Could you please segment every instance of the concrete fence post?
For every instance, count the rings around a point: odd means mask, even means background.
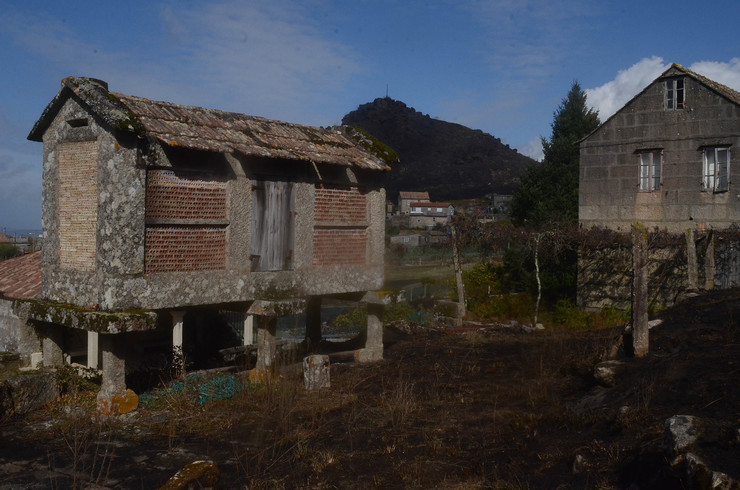
[[[633,352],[635,357],[644,357],[649,352],[648,307],[648,259],[647,229],[640,222],[632,223],[631,232],[632,238],[633,272],[632,313]]]
[[[715,239],[713,231],[710,230],[707,237],[707,247],[705,257],[705,290],[714,290],[716,269],[715,260]]]
[[[687,276],[688,281],[687,288],[691,291],[696,291],[698,288],[698,266],[695,236],[695,231],[693,228],[689,228],[685,233],[686,239],[687,263]]]

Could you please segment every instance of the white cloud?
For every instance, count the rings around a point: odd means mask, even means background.
[[[599,117],[603,121],[620,109],[631,99],[647,86],[670,66],[660,57],[654,56],[641,60],[627,69],[618,71],[614,80],[593,89],[586,89],[587,99],[587,105],[599,111]],[[701,61],[692,64],[687,68],[693,71],[736,90],[740,90],[740,58],[734,58],[728,62]]]
[[[178,58],[194,70],[192,81],[197,92],[214,94],[209,98],[230,109],[271,117],[299,119],[296,123],[314,116],[310,114],[325,103],[332,93],[343,90],[348,81],[362,70],[356,54],[348,48],[329,40],[302,5],[288,1],[257,3],[229,0],[216,3],[197,4],[193,10],[185,11],[178,5],[176,15],[167,9],[163,13],[163,21],[179,47]]]
[[[731,59],[728,63],[709,61],[702,61],[694,63],[690,66],[690,69],[710,79],[725,85],[736,90],[740,90],[740,57]]]
[[[517,149],[519,152],[537,161],[543,161],[544,155],[541,138],[538,137],[532,140],[522,147]]]
[[[601,86],[591,89],[585,89],[587,97],[587,104],[592,108],[598,110],[601,122],[605,120],[612,115],[642,90],[670,66],[664,63],[663,58],[654,56],[641,60],[627,69],[618,71],[615,79]]]

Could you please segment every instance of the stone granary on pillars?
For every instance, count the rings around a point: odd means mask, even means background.
[[[740,189],[733,161],[740,147],[740,93],[681,66],[675,63],[583,140],[580,145],[579,222],[583,228],[600,227],[628,233],[633,222],[641,222],[649,229],[665,230],[669,233],[685,233],[689,257],[698,249],[699,258],[692,261],[705,264],[703,273],[706,287],[727,287],[740,283],[740,257],[737,240],[731,238],[733,232],[722,234],[720,230],[734,230],[740,222]],[[593,260],[582,257],[579,268],[579,302],[581,306],[598,308],[610,303],[610,297],[615,297],[617,266],[603,255]],[[695,271],[686,271],[686,261],[676,270],[668,263],[676,254],[665,249],[664,254],[653,253],[654,263],[662,263],[658,270],[663,277],[673,276],[675,280],[668,290],[696,289],[699,280]],[[589,292],[584,285],[595,278],[600,285]],[[625,279],[623,290],[629,291],[629,281]],[[599,279],[599,266],[607,267]]]
[[[276,317],[305,308],[308,340],[316,342],[321,338],[320,311],[322,298],[333,297],[370,303],[366,345],[356,356],[363,361],[382,358],[381,307],[371,292],[383,284],[385,173],[389,168],[382,156],[384,145],[349,127],[316,128],[221,111],[162,102],[110,92],[106,83],[95,79],[71,77],[63,80],[60,89],[31,131],[28,139],[43,142],[43,188],[42,217],[45,239],[42,264],[43,287],[39,298],[23,306],[43,338],[45,365],[60,362],[68,337],[79,330],[90,332],[88,343],[99,343],[105,392],[125,388],[125,363],[136,353],[141,338],[165,334],[176,350],[189,340],[205,343],[210,340],[208,314],[225,310],[243,317],[245,342],[251,341],[253,321],[258,333],[258,369],[270,369],[275,355]]]

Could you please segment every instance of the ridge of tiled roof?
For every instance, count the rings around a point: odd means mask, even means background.
[[[715,81],[686,68],[679,64],[673,63],[671,67],[681,71],[707,86],[716,92],[739,105],[740,105],[740,92],[737,91],[727,86]]]
[[[0,296],[13,299],[33,298],[37,296],[41,293],[41,252],[39,251],[0,262]]]
[[[29,140],[40,141],[53,116],[67,99],[74,94],[114,129],[133,132],[143,137],[149,137],[169,146],[227,153],[237,152],[247,156],[306,161],[356,167],[373,170],[389,170],[386,161],[379,155],[374,142],[344,126],[325,128],[290,123],[237,113],[184,105],[110,92],[106,83],[95,79],[75,77],[68,77],[62,81],[62,89],[47,107],[29,135]]]
[[[409,204],[412,206],[434,207],[446,207],[451,205],[451,203],[447,202],[413,202]]]

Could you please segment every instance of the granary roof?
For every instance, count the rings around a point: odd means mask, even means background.
[[[389,170],[386,161],[393,161],[395,157],[385,150],[384,146],[367,135],[348,127],[322,128],[289,123],[236,113],[159,101],[110,92],[105,82],[89,78],[69,77],[62,80],[62,89],[47,107],[29,135],[29,140],[40,141],[54,116],[68,97],[76,97],[114,129],[131,132],[143,137],[148,137],[167,145],[192,149],[280,159],[307,161],[376,170]]]
[[[41,290],[41,252],[36,252],[22,256],[10,259],[0,262],[0,296],[13,299],[33,298],[40,294]]]

